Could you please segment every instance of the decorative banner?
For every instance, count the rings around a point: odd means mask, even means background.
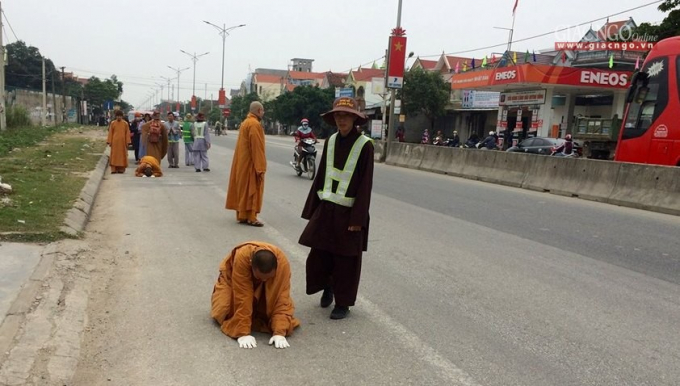
[[[196,108],[197,103],[196,96],[194,95],[192,95],[191,102],[191,108],[193,112]]]
[[[389,45],[390,47],[389,56],[388,79],[387,86],[388,88],[401,89],[403,86],[403,80],[406,52],[406,36],[391,36]]]
[[[224,89],[220,89],[218,93],[218,102],[219,108],[223,108],[222,109],[226,107],[226,93]]]

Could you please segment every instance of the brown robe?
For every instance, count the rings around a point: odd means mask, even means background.
[[[131,142],[130,137],[130,131],[128,123],[122,119],[121,121],[115,120],[110,123],[107,140],[107,144],[109,144],[111,148],[109,160],[110,166],[115,167],[124,168],[128,166],[128,146]]]
[[[372,142],[367,143],[362,149],[356,168],[347,190],[347,196],[356,198],[354,204],[351,208],[335,204],[329,201],[322,201],[318,196],[317,192],[323,189],[325,178],[328,140],[326,141],[321,159],[318,164],[318,170],[310,191],[302,213],[302,218],[310,220],[299,239],[300,244],[330,252],[334,254],[346,256],[357,256],[367,249],[369,225],[369,209],[371,196],[374,164],[374,148]],[[361,134],[353,130],[343,139],[339,134],[336,138],[334,167],[343,170],[347,158],[354,143]],[[363,230],[356,232],[348,232],[348,226],[361,226]]]
[[[151,124],[153,120],[143,125],[141,130],[142,134],[140,140],[146,142],[146,155],[151,156],[157,159],[160,163],[167,153],[168,147],[168,133],[167,128],[163,124],[158,121],[161,126],[161,135],[158,143],[151,143],[148,141]]]
[[[152,156],[145,156],[141,158],[139,166],[135,169],[135,177],[143,177],[145,171],[147,163],[152,169],[153,175],[156,177],[162,177],[163,175],[160,164],[156,158]]]
[[[265,139],[260,120],[256,115],[249,113],[247,119],[240,125],[239,135],[233,157],[225,209],[236,210],[238,220],[255,220],[255,215],[261,211],[264,191],[264,175],[266,171]]]
[[[221,327],[223,333],[233,338],[237,338],[248,335],[253,331],[263,332],[286,336],[291,335],[294,329],[300,325],[300,321],[294,317],[294,303],[290,295],[290,286],[291,272],[289,263],[285,255],[280,249],[273,245],[257,241],[252,241],[237,245],[221,263],[219,268],[220,272],[212,294],[211,303],[211,315]],[[276,275],[265,282],[258,281],[253,274],[251,260],[254,253],[263,249],[268,250],[275,254],[277,261]]]

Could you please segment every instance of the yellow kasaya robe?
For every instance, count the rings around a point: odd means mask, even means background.
[[[167,130],[163,124],[159,121],[157,121],[161,128],[161,135],[158,142],[154,143],[149,142],[149,135],[151,124],[153,123],[153,119],[152,121],[148,122],[142,126],[142,132],[140,140],[146,142],[146,155],[151,156],[157,159],[159,163],[160,163],[167,153],[168,145],[168,134]]]
[[[131,144],[129,124],[123,120],[115,120],[110,123],[107,140],[107,144],[109,144],[111,148],[109,162],[111,167],[124,168],[128,166],[128,144]]]
[[[135,171],[135,177],[144,177],[144,171],[148,164],[152,169],[153,175],[156,177],[162,177],[163,175],[161,168],[160,163],[155,157],[151,156],[144,156],[140,161],[139,165]]]
[[[300,325],[300,321],[294,317],[294,303],[290,295],[290,288],[291,272],[289,263],[285,255],[280,249],[273,245],[257,241],[252,241],[237,245],[221,263],[219,268],[220,273],[212,294],[211,303],[211,315],[220,325],[223,333],[233,338],[249,335],[254,331],[270,333],[285,336],[291,335],[294,329]],[[276,256],[277,266],[275,276],[265,282],[260,282],[254,277],[251,262],[252,256],[258,251],[263,249],[271,251]]]
[[[232,162],[226,204],[226,209],[232,209],[237,211],[237,217],[239,221],[244,220],[255,221],[257,214],[261,212],[264,190],[264,176],[267,164],[266,160],[264,132],[259,119],[256,115],[250,113],[239,129],[239,134]]]

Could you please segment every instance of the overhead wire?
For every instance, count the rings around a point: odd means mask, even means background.
[[[2,13],[7,23],[14,36],[16,41],[20,41],[19,40],[10,23],[4,10],[3,8]]]

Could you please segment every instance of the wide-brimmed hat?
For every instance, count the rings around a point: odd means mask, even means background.
[[[205,116],[204,114],[199,112],[196,116],[196,119],[199,120],[205,120]]]
[[[187,113],[185,116],[185,120],[189,120],[193,119],[193,115],[191,113]]]
[[[334,118],[334,113],[339,112],[344,112],[348,113],[353,114],[357,117],[354,124],[357,125],[362,125],[366,123],[368,119],[363,113],[359,112],[358,108],[358,104],[354,98],[346,97],[341,97],[336,99],[333,104],[333,109],[321,115],[326,123],[332,126],[336,126]]]

